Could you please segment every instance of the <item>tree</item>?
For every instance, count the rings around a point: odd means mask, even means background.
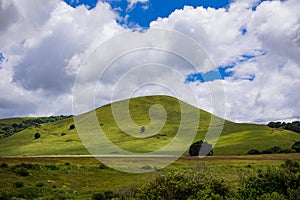
[[[38,133],[35,133],[34,138],[35,139],[37,139],[41,137],[40,133],[36,132]]]
[[[140,133],[144,133],[145,131],[145,127],[143,125],[140,130]]]
[[[69,130],[75,129],[75,125],[73,123],[71,126],[70,124]]]
[[[298,153],[300,152],[300,141],[296,142],[291,146],[293,147],[290,147]]]
[[[192,144],[189,149],[189,155],[192,156],[207,156],[205,155],[212,156],[213,154],[213,152],[212,145],[206,142],[204,142],[201,140],[199,141],[198,141]]]

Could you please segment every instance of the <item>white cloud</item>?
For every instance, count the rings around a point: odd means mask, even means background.
[[[137,3],[141,3],[144,4],[148,2],[150,0],[127,0],[128,4],[127,9],[125,10],[129,11],[133,10],[135,7]],[[146,10],[146,9],[150,8],[146,5],[145,4],[142,8]]]
[[[50,114],[71,113],[72,91],[76,72],[83,59],[101,42],[124,30],[116,22],[117,15],[111,10],[110,6],[106,3],[99,2],[95,9],[89,10],[83,6],[78,7],[75,9],[60,1],[38,2],[31,0],[8,3],[9,1],[1,0],[2,4],[11,6],[2,6],[7,12],[11,11],[11,15],[16,15],[17,20],[13,20],[7,25],[6,31],[0,32],[0,49],[6,59],[4,62],[0,63],[1,71],[1,75],[7,77],[1,82],[0,94],[6,94],[1,96],[1,116],[14,116],[32,114],[45,115]],[[15,106],[4,106],[11,102]]]
[[[300,115],[300,104],[297,93],[300,89],[300,12],[300,4],[298,0],[280,1],[266,1],[262,3],[254,11],[252,7],[256,0],[233,2],[228,9],[196,8],[186,6],[181,10],[176,10],[167,18],[160,18],[150,24],[150,29],[157,28],[164,28],[178,31],[199,42],[216,65],[198,65],[203,73],[219,67],[236,63],[232,70],[234,75],[223,80],[217,80],[206,84],[195,82],[190,84],[196,93],[200,103],[199,107],[217,113],[213,108],[207,86],[213,87],[217,84],[223,83],[226,95],[226,111],[228,119],[236,121],[254,121],[258,120],[267,121],[278,118],[293,118]],[[42,2],[37,2],[33,0],[19,1],[0,0],[0,24],[3,28],[0,32],[0,50],[8,61],[0,62],[1,94],[0,102],[1,116],[12,116],[32,114],[52,114],[71,113],[72,90],[75,77],[78,73],[80,64],[102,42],[126,30],[115,22],[118,17],[107,3],[99,2],[95,9],[88,10],[83,6],[73,8],[58,0]],[[170,66],[181,74],[186,75],[193,72],[191,66],[178,57],[167,53],[152,50],[132,52],[116,60],[105,73],[99,85],[97,97],[99,106],[109,102],[117,81],[127,72],[131,70],[136,66],[149,63],[158,63]],[[169,74],[151,70],[145,74],[138,70],[139,78],[131,82],[129,86],[133,88],[137,87],[143,76],[151,74],[155,83],[162,79],[169,84],[172,80]],[[151,84],[134,91],[132,95],[170,94],[171,92],[161,86]],[[90,81],[98,72],[88,71],[82,84],[82,94],[89,91],[94,91],[94,86],[90,85]],[[182,51],[185,45],[183,41],[172,41],[166,39],[164,45],[178,52]],[[147,0],[128,0],[130,10],[138,3],[147,3]],[[135,45],[122,40],[116,47]],[[256,55],[256,57],[239,62],[244,55]],[[106,50],[108,54],[116,49],[112,46]],[[255,76],[254,81],[247,80],[251,76]],[[129,74],[130,80],[135,79]],[[131,92],[124,89],[124,93]],[[190,55],[196,57],[199,55]]]
[[[233,69],[234,76],[223,81],[225,87],[227,100],[226,102],[227,118],[236,121],[263,121],[274,120],[282,118],[293,119],[300,115],[299,109],[300,105],[297,95],[300,85],[299,63],[300,47],[299,43],[300,33],[300,3],[294,0],[284,2],[276,1],[266,1],[262,3],[255,10],[251,10],[253,1],[246,2],[242,1],[237,1],[231,4],[228,10],[211,8],[205,9],[201,7],[196,8],[186,7],[184,9],[175,11],[167,18],[161,18],[156,21],[151,23],[150,27],[161,27],[178,30],[188,35],[200,43],[217,66],[223,66],[230,65],[234,61],[236,62],[241,55],[249,55],[249,52],[257,50],[264,50],[266,54],[245,62],[237,63]],[[204,94],[199,91],[203,91],[205,84],[195,84],[195,88],[198,92],[199,99],[209,99],[208,94]],[[202,108],[212,110],[207,102],[203,102]],[[243,80],[251,75],[255,76],[253,81]],[[246,29],[246,33],[241,33],[242,28]],[[211,70],[207,68],[204,72]]]

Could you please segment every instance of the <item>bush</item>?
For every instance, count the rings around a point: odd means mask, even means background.
[[[255,149],[250,149],[247,153],[247,154],[252,155],[261,154],[261,152],[259,150]]]
[[[29,176],[30,174],[27,170],[26,168],[22,167],[18,168],[16,168],[15,171],[16,174],[20,176]]]
[[[38,164],[26,163],[22,163],[20,164],[15,166],[15,168],[24,167],[22,168],[31,169],[39,169],[40,167],[40,165]]]
[[[73,123],[71,126],[70,124],[69,130],[75,129],[75,125]]]
[[[58,166],[55,164],[48,164],[44,166],[46,167],[44,168],[51,170],[59,170],[60,169],[59,166]]]
[[[290,147],[298,153],[300,152],[300,141],[296,142],[291,146],[293,147]]]
[[[36,183],[36,187],[44,187],[46,185],[44,183],[40,182],[38,183]]]
[[[118,196],[117,195],[113,193],[114,192],[107,190],[109,191],[103,191],[93,194],[92,197],[93,200],[109,200],[114,198]]]
[[[24,187],[24,183],[22,181],[18,181],[14,183],[14,185],[17,189],[18,188]]]
[[[270,194],[270,193],[265,194],[257,198],[257,200],[286,200],[286,197],[284,195],[280,194],[276,193],[278,192],[274,192]]]
[[[240,188],[239,193],[242,199],[279,199],[277,200],[286,199],[298,199],[300,196],[300,164],[297,162],[291,160],[287,160],[280,168],[272,168],[265,171],[259,171],[257,175],[253,175],[245,179],[243,186]]]
[[[110,168],[106,165],[102,163],[99,165],[100,170],[101,169],[108,169]]]
[[[209,197],[215,196],[220,199],[224,199],[230,196],[229,189],[223,180],[214,178],[209,174],[205,172],[197,172],[189,170],[182,170],[178,171],[172,171],[164,175],[160,175],[152,181],[146,185],[139,189],[136,195],[138,199],[146,199],[150,200],[159,199],[198,199],[199,195],[203,195],[202,191]]]
[[[0,165],[1,168],[8,168],[8,164],[4,162],[3,161]]]
[[[189,155],[192,156],[207,156],[205,155],[212,156],[213,154],[213,152],[212,145],[206,142],[204,142],[201,140],[202,141],[198,141],[192,144],[189,149]]]
[[[41,137],[40,132],[39,134],[38,132],[34,134],[34,139],[37,139]]]

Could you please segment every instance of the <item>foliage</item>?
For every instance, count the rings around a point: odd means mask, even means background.
[[[8,166],[8,164],[4,162],[3,161],[0,165],[1,168],[7,168]]]
[[[16,133],[26,129],[33,126],[38,127],[42,124],[59,121],[72,117],[71,115],[69,116],[60,115],[60,116],[41,117],[23,120],[19,123],[5,124],[1,125],[2,128],[0,128],[0,140],[2,137],[2,139],[10,136]]]
[[[300,190],[300,167],[299,163],[291,160],[287,160],[280,168],[270,168],[266,171],[259,170],[257,174],[249,177],[245,179],[243,186],[240,188],[239,193],[242,199],[280,199],[278,200],[285,199],[294,199],[296,200],[299,196],[298,192],[296,192]]]
[[[71,126],[70,124],[69,130],[75,129],[75,125],[73,123]]]
[[[39,134],[38,132],[34,134],[34,139],[37,139],[41,137],[40,132]]]
[[[144,133],[145,131],[145,127],[143,125],[140,129],[140,133]]]
[[[23,167],[20,167],[15,169],[15,173],[20,176],[29,176],[30,174],[27,169]]]
[[[117,194],[116,194],[111,191],[107,190],[108,191],[103,191],[95,193],[92,195],[92,199],[95,200],[109,200],[114,198],[117,197]]]
[[[292,149],[282,149],[282,148],[278,146],[274,146],[274,147],[269,148],[271,149],[266,149],[261,151],[256,149],[251,149],[246,153],[250,155],[265,154],[272,154],[285,153],[289,153],[293,152]]]
[[[296,151],[298,154],[300,151],[300,141],[296,142],[293,144],[292,149]]]
[[[213,155],[213,152],[212,145],[206,142],[204,142],[201,140],[199,141],[198,141],[192,144],[189,149],[189,155],[192,156],[204,156],[208,155],[209,156]]]
[[[136,195],[136,199],[155,199],[168,200],[175,199],[173,200],[190,199],[196,199],[200,196],[205,194],[209,198],[213,196],[217,196],[221,199],[224,199],[230,195],[228,186],[225,184],[224,180],[216,178],[205,172],[198,172],[190,170],[179,170],[175,171],[172,171],[166,174],[159,176],[153,180],[149,183],[139,189]]]
[[[14,183],[14,185],[17,189],[18,188],[24,187],[24,182],[20,181],[18,181]]]
[[[291,123],[289,122],[290,123],[282,122],[269,122],[268,125],[269,127],[274,128],[282,128],[288,130],[294,131],[295,132],[300,133],[300,121],[295,121]]]

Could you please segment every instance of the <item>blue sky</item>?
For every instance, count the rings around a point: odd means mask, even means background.
[[[173,11],[177,9],[181,9],[185,6],[191,6],[195,7],[202,6],[206,8],[209,7],[216,8],[227,7],[230,1],[231,0],[177,0],[173,1],[167,0],[150,0],[145,3],[138,3],[131,9],[127,10],[129,3],[125,0],[106,0],[106,2],[110,3],[111,7],[117,11],[122,18],[125,18],[126,15],[128,15],[128,21],[120,21],[119,23],[126,25],[133,26],[131,25],[136,24],[142,27],[147,28],[150,22],[155,20],[159,17],[168,17]],[[95,7],[97,0],[65,0],[68,4],[74,7],[78,6],[83,4],[91,8]]]

